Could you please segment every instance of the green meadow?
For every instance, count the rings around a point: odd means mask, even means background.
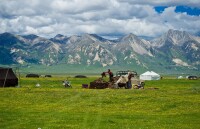
[[[83,89],[81,84],[88,84],[99,77],[77,78],[69,77],[61,77],[57,76],[52,78],[20,78],[20,87],[10,88],[0,88],[0,128],[3,129],[196,129],[200,128],[200,80],[172,79],[165,79],[157,81],[146,81],[145,89],[130,89],[132,90],[124,89]],[[62,81],[66,79],[70,80],[73,88],[64,88]],[[38,82],[41,87],[35,87]]]

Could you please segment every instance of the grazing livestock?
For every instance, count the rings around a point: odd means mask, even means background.
[[[37,74],[27,74],[26,77],[29,78],[39,78],[39,75]]]
[[[199,78],[196,76],[188,76],[188,79],[191,80],[197,80]]]
[[[52,77],[52,75],[45,75],[45,77]]]
[[[88,78],[84,75],[76,75],[75,78]]]

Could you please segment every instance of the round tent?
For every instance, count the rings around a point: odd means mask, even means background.
[[[152,71],[148,71],[140,75],[140,79],[143,80],[160,80],[160,75]]]

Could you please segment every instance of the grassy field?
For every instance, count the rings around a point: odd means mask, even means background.
[[[16,88],[0,88],[0,129],[39,129],[37,128],[45,129],[195,129],[200,128],[200,80],[189,80],[165,79],[158,81],[146,81],[145,89],[141,90],[131,89],[133,90],[123,89],[103,89],[99,90],[91,89],[83,89],[81,84],[86,84],[98,78],[96,77],[91,77],[83,79],[68,78],[72,84],[73,88],[64,88],[62,85],[62,81],[68,77],[55,77],[51,78],[43,78],[35,79],[21,78],[20,87]],[[38,82],[41,86],[39,87],[35,86]],[[158,88],[157,90],[153,90],[151,87]]]

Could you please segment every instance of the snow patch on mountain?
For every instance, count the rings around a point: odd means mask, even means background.
[[[88,58],[87,61],[87,65],[91,65],[91,62]]]
[[[91,52],[88,54],[89,58],[93,57],[95,55]],[[88,53],[84,54],[87,55],[87,54]]]
[[[20,50],[15,48],[11,48],[10,53],[11,54],[17,52],[21,51]]]
[[[108,65],[104,63],[103,64],[102,62],[102,66],[105,67]]]
[[[100,45],[97,45],[97,46],[95,47],[98,51],[100,47]]]
[[[191,47],[196,51],[198,50],[198,48],[196,44],[192,43]]]
[[[45,64],[45,60],[43,59],[41,59],[39,63],[43,64],[44,65]]]
[[[67,63],[72,64],[81,64],[80,60],[81,58],[79,54],[76,54],[74,57],[71,55],[68,56],[68,60]]]
[[[94,59],[92,60],[95,61],[100,61],[99,55],[98,52],[97,52]]]
[[[57,44],[53,43],[52,48],[54,48],[56,51],[57,52],[61,51],[60,50],[60,46]]]
[[[136,43],[131,43],[131,46],[134,52],[135,51],[137,53],[141,55],[145,54],[149,55],[149,52],[145,49],[143,49],[145,48],[141,46]]]
[[[200,65],[200,61],[197,61],[193,64],[196,65]]]
[[[127,56],[124,58],[125,61],[128,57]]]
[[[175,57],[172,61],[175,63],[177,64],[175,65],[182,66],[189,66],[191,65],[187,65],[189,64],[185,62],[180,59],[176,58]]]
[[[25,62],[26,61],[22,60],[22,57],[19,57],[15,60],[20,64],[24,64]]]
[[[110,61],[109,60],[108,65],[113,65],[114,63],[114,62],[111,58]]]

